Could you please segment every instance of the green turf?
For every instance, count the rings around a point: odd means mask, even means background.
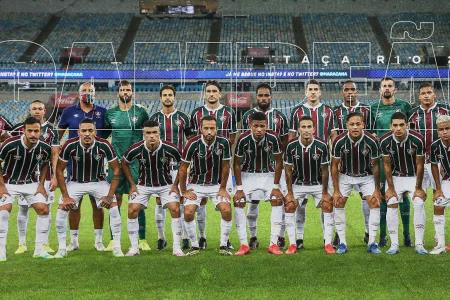
[[[21,255],[13,255],[17,245],[16,216],[17,206],[11,215],[8,242],[8,261],[0,264],[0,299],[101,299],[151,298],[172,299],[226,299],[321,298],[346,299],[351,298],[374,299],[386,298],[393,299],[407,298],[414,299],[424,298],[443,299],[448,297],[448,290],[450,258],[449,254],[436,257],[416,255],[412,248],[401,248],[401,253],[393,257],[383,254],[378,256],[368,255],[363,240],[363,223],[360,201],[354,197],[349,200],[347,211],[347,234],[349,253],[343,256],[326,256],[322,249],[322,237],[318,211],[311,206],[312,201],[308,204],[305,238],[305,250],[293,256],[274,257],[266,253],[269,235],[270,208],[268,203],[263,203],[260,212],[258,235],[261,242],[260,249],[245,257],[221,257],[217,252],[219,233],[219,214],[209,205],[207,213],[207,227],[208,249],[196,257],[172,257],[170,249],[162,251],[153,250],[131,258],[114,258],[111,253],[98,253],[93,248],[94,239],[90,204],[83,200],[80,233],[80,250],[72,253],[65,259],[44,261],[31,258],[33,248],[35,212],[31,214],[28,233],[28,253]],[[154,202],[147,210],[147,238],[153,249],[156,243],[156,230],[154,224]],[[427,215],[426,248],[434,246],[431,202],[427,201]],[[122,247],[125,252],[129,244],[126,229],[126,214],[123,213]],[[53,221],[51,232],[51,247],[57,248],[56,234]],[[234,245],[239,246],[234,226],[231,239]],[[166,231],[170,240],[170,223],[167,219]],[[109,231],[105,229],[104,236],[106,245]]]

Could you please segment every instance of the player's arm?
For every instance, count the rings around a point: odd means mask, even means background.
[[[433,178],[435,182],[435,186],[434,199],[435,200],[440,197],[442,197],[444,196],[442,190],[441,182],[440,180],[439,165],[436,163],[431,162],[431,170]]]
[[[289,136],[290,135],[286,134],[282,136],[281,135],[280,139],[282,147],[282,149],[286,149],[288,143],[289,137]]]
[[[180,191],[180,195],[185,198],[192,200],[196,200],[197,197],[193,191],[194,190],[187,190],[187,178],[189,163],[182,161],[179,167],[178,174],[179,183]]]
[[[6,194],[9,195],[4,182],[3,175],[2,165],[3,161],[1,159],[0,161],[0,197],[1,197]]]
[[[398,200],[398,196],[395,190],[395,187],[393,181],[391,160],[389,155],[383,155],[383,163],[385,175],[387,183],[387,189],[385,193],[385,197],[387,201],[388,200],[393,197],[396,197]]]
[[[116,158],[108,163],[109,168],[112,169],[112,177],[110,185],[110,188],[107,197],[113,199],[115,192],[119,184],[120,178],[120,167],[119,160]]]
[[[328,164],[322,164],[321,167],[321,176],[322,190],[322,194],[327,194],[328,196],[328,190],[329,172],[329,168]]]
[[[68,193],[67,188],[65,181],[64,175],[64,171],[67,165],[67,162],[62,160],[59,158],[57,163],[56,170],[56,177],[63,199],[67,199],[70,198]]]
[[[271,199],[283,199],[283,195],[280,189],[280,185],[279,185],[282,172],[283,168],[283,156],[281,151],[280,153],[276,154],[274,154],[275,162],[275,166],[274,183],[270,196]]]
[[[230,160],[222,160],[222,167],[220,181],[220,186],[219,190],[226,191],[226,188],[229,175],[230,167]]]
[[[380,183],[380,169],[379,158],[375,158],[371,160],[372,168],[372,173],[374,178],[375,184],[375,190],[373,196],[377,198],[380,202],[381,198]]]
[[[59,153],[59,146],[52,146],[51,151],[51,165],[53,173],[51,180],[50,191],[54,191],[57,187],[58,186],[56,176],[56,169],[58,161]]]
[[[126,154],[125,154],[122,159],[120,164],[123,174],[129,183],[130,187],[129,195],[131,196],[133,193],[137,193],[136,183],[135,182],[132,175],[130,168],[130,163],[125,157]]]
[[[330,139],[331,139],[331,143],[333,144],[338,135],[338,131],[337,129],[333,129],[331,132]]]
[[[296,199],[294,199],[293,188],[293,165],[285,162],[284,167],[285,173],[285,177],[287,189],[287,194],[285,197],[285,204],[292,202]]]
[[[230,145],[234,145],[235,139],[236,141],[236,136],[237,134],[235,133],[231,133],[229,139]]]
[[[36,192],[36,194],[39,193],[46,197],[47,197],[47,193],[45,189],[45,180],[49,171],[49,167],[48,162],[44,163],[43,163],[40,169],[39,182]]]
[[[339,186],[339,168],[340,158],[333,157],[332,159],[331,170],[332,179],[334,192],[333,194],[333,198],[338,198],[342,197]]]
[[[58,128],[57,132],[58,134],[58,138],[60,142],[61,140],[64,135],[66,131],[66,128]]]
[[[236,191],[233,196],[234,205],[238,207],[244,207],[245,205],[245,194],[243,190],[241,172],[241,157],[236,155],[234,155],[233,164],[233,172],[235,177],[236,183]]]

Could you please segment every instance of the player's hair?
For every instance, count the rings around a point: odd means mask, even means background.
[[[342,85],[342,87],[346,84],[350,83],[354,84],[355,88],[357,88],[357,86],[356,82],[350,79],[345,81],[344,81]]]
[[[213,85],[217,87],[220,93],[221,91],[221,87],[219,83],[217,82],[219,81],[213,80],[208,80],[205,85],[204,89],[206,90],[206,89],[209,85]]]
[[[265,113],[261,112],[254,112],[251,116],[251,118],[250,116],[251,121],[264,121],[266,120],[266,116]]]
[[[88,85],[92,86],[94,93],[95,91],[95,85],[91,82],[87,81],[87,82],[82,83],[79,88],[79,92],[81,92],[82,87],[86,85]]]
[[[407,118],[406,114],[400,111],[396,112],[391,116],[391,124],[393,120],[397,119],[404,120],[406,122],[408,121]]]
[[[352,112],[347,115],[346,123],[348,123],[350,119],[351,118],[356,116],[360,117],[363,122],[364,120],[365,119],[363,114],[360,112]]]
[[[434,91],[434,86],[429,82],[424,82],[420,84],[419,88],[419,92],[422,90],[420,89],[431,87]]]
[[[81,124],[92,124],[95,128],[96,126],[96,122],[95,124],[94,120],[87,118],[85,118],[81,120],[79,124],[79,128]]]
[[[305,89],[307,89],[310,84],[314,84],[319,86],[319,88],[321,87],[319,81],[318,81],[314,79],[310,79],[312,80],[308,80],[305,84]]]
[[[440,114],[440,116],[439,114],[436,120],[436,123],[437,125],[443,123],[450,122],[450,116],[448,115],[444,115]]]
[[[31,117],[27,117],[24,122],[25,123],[23,123],[26,128],[26,125],[36,124],[36,123],[40,124],[39,120],[36,119],[36,118],[29,116]]]
[[[154,127],[158,127],[159,129],[159,123],[157,121],[153,120],[148,120],[143,123],[143,128],[146,127],[150,128]]]
[[[265,83],[259,83],[256,88],[256,95],[258,92],[258,90],[264,88],[264,89],[268,89],[270,92],[271,95],[272,93],[272,89],[269,84]]]
[[[131,82],[127,80],[123,80],[119,81],[118,85],[118,89],[119,91],[120,87],[124,86],[128,86],[128,85],[132,86]]]
[[[395,81],[392,77],[391,77],[385,76],[387,77],[383,77],[380,81],[380,83],[384,81],[392,81],[394,84],[394,86],[396,82]]]
[[[202,117],[201,121],[201,125],[203,125],[204,121],[216,121],[216,120],[215,116],[211,115],[207,115],[203,117]]]
[[[164,90],[168,89],[173,91],[174,97],[176,94],[176,90],[174,86],[168,84],[164,85],[160,88],[159,94],[161,98],[162,94],[163,90]]]
[[[34,100],[30,103],[30,105],[36,103],[43,104],[44,105],[46,104],[42,101],[38,99]]]
[[[314,126],[314,122],[312,118],[312,117],[305,115],[303,116],[299,119],[299,123],[301,123],[303,121],[311,121],[313,123],[313,127],[316,127]]]

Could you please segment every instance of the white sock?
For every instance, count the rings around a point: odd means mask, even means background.
[[[323,233],[325,229],[324,228],[324,216],[322,210],[320,210],[320,217],[321,223],[322,231]]]
[[[48,245],[49,243],[49,238],[51,226],[52,217],[51,210],[52,206],[52,202],[51,201],[48,205],[49,211],[49,215],[48,230],[47,234],[45,238],[44,244]],[[53,192],[50,192],[48,198],[49,196],[49,202],[50,200],[51,194],[53,198]]]
[[[413,201],[414,209],[414,217],[415,239],[415,245],[418,246],[423,246],[424,233],[425,229],[425,221],[426,217],[425,216],[424,202],[421,198],[415,197]]]
[[[386,219],[389,236],[391,240],[391,247],[397,247],[397,249],[399,245],[398,230],[399,225],[398,214],[398,208],[392,208],[388,207],[387,210]]]
[[[138,218],[130,219],[129,217],[127,220],[127,226],[128,234],[130,241],[131,244],[130,249],[132,249],[136,251],[138,251],[139,248],[138,243],[138,239],[139,241],[138,235],[139,227]]]
[[[221,219],[221,223],[220,226],[221,230],[220,237],[220,246],[227,246],[227,242],[228,242],[231,229],[232,225],[232,221],[227,221],[223,219]]]
[[[437,246],[440,247],[444,247],[445,245],[445,216],[443,215],[435,215],[434,214],[433,219],[435,230],[435,234],[437,241]]]
[[[38,215],[36,221],[36,227],[35,248],[35,253],[39,254],[43,251],[42,247],[46,240],[48,235],[48,229],[49,215]]]
[[[159,239],[165,240],[165,222],[166,212],[162,205],[156,205],[155,208],[155,221],[157,229],[158,236],[158,240]]]
[[[22,245],[26,245],[27,224],[28,224],[28,215],[29,210],[28,206],[20,205],[19,206],[17,217],[17,222],[18,234],[19,244]]]
[[[336,231],[338,234],[340,241],[340,243],[345,244],[347,244],[346,239],[346,221],[345,208],[334,208],[334,218]]]
[[[325,245],[333,243],[332,242],[334,225],[334,222],[333,213],[328,213],[322,212],[322,214],[324,221],[323,223],[324,227],[323,232],[323,236],[325,243]]]
[[[66,248],[66,240],[67,222],[68,212],[58,208],[56,216],[56,222],[55,220],[56,226],[57,236],[59,245],[58,248],[59,250],[63,249],[64,251]]]
[[[79,230],[70,230],[71,244],[74,245],[74,246],[79,244],[78,237]]]
[[[235,223],[239,240],[241,245],[248,245],[247,234],[246,228],[247,228],[245,212],[244,213],[244,208],[236,207],[234,208],[235,214]]]
[[[200,205],[197,210],[197,223],[200,237],[206,238],[205,227],[206,229],[206,205]]]
[[[172,218],[171,223],[172,232],[173,240],[173,251],[179,250],[181,249],[180,240],[181,242],[182,228],[181,222],[182,223],[180,218]]]
[[[295,217],[296,225],[296,230],[297,230],[296,234],[296,238],[299,239],[303,239],[304,235],[304,229],[306,218],[306,205],[299,205],[297,208]]]
[[[284,237],[285,235],[286,229],[285,218],[285,214],[284,205],[282,205],[282,209],[281,222],[280,228],[279,237]]]
[[[296,244],[296,239],[295,218],[295,213],[289,213],[285,212],[285,225],[289,241],[289,245]]]
[[[98,243],[102,243],[103,241],[103,229],[94,229],[95,238],[95,242],[96,244]]]
[[[195,223],[194,221],[189,221],[191,222],[184,221],[186,230],[189,238],[191,241],[191,246],[194,247],[198,248],[199,246],[196,230]]]
[[[380,208],[372,208],[370,209],[369,220],[369,238],[368,243],[369,245],[375,242],[376,237],[380,222]]]
[[[367,201],[366,200],[362,200],[362,210],[364,218],[364,220],[365,232],[368,233],[369,231],[369,220],[370,208]]]
[[[281,206],[272,206],[271,217],[271,233],[270,244],[277,244],[278,238],[279,235],[282,222],[282,215],[283,207]]]
[[[259,205],[254,203],[250,203],[248,208],[247,217],[247,221],[249,229],[250,237],[256,237],[257,235],[257,220],[259,212]]]
[[[118,205],[109,209],[110,221],[110,227],[114,242],[114,247],[120,247],[121,237],[121,217],[118,209]]]
[[[180,223],[182,227],[182,239],[188,239],[188,237],[184,224],[184,205],[182,204],[180,204],[180,221],[181,219]]]
[[[8,233],[8,223],[10,213],[8,211],[4,210],[0,210],[0,252],[2,252],[6,254],[7,235]]]

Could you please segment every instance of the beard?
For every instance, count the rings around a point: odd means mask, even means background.
[[[260,107],[260,110],[265,111],[269,109],[270,107],[270,102],[258,102],[257,105],[259,109]]]

